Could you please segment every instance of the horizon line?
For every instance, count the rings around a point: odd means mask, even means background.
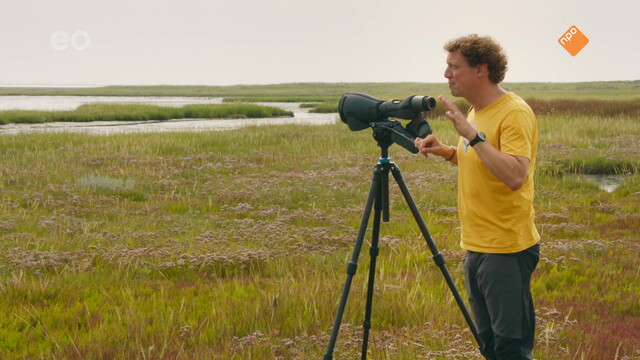
[[[295,84],[389,84],[439,84],[446,85],[446,82],[397,81],[369,81],[337,82],[305,81],[295,81],[291,82],[242,84],[243,83],[222,85],[218,84],[164,84],[160,83],[156,84],[86,84],[64,83],[0,83],[0,88],[91,88],[114,87],[222,87],[245,86],[265,86]],[[640,82],[640,78],[635,80],[604,80],[582,81],[516,81],[512,82],[506,81],[500,83],[505,84],[572,84],[595,83],[627,83]]]

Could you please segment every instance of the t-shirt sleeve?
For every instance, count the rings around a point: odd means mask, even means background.
[[[500,151],[513,155],[526,157],[531,159],[532,149],[532,145],[534,140],[535,122],[533,115],[521,110],[517,110],[511,112],[503,121],[501,125],[500,144]]]

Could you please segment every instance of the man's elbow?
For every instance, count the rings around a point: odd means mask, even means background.
[[[519,190],[524,184],[526,179],[526,177],[519,177],[515,178],[512,178],[505,182],[505,184],[510,190],[515,191]]]
[[[510,190],[515,191],[519,190],[525,183],[528,175],[529,159],[525,157],[519,156],[514,156],[517,162],[518,167],[517,165],[510,171],[510,175],[508,175],[506,180],[504,183]]]

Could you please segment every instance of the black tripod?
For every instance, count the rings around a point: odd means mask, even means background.
[[[347,267],[347,276],[329,343],[323,360],[332,360],[333,352],[353,277],[356,273],[358,260],[370,215],[375,204],[375,209],[370,250],[370,263],[365,314],[363,325],[364,332],[363,336],[362,359],[366,360],[369,332],[371,325],[371,317],[376,261],[379,250],[378,246],[381,217],[385,223],[389,221],[388,175],[390,170],[398,185],[433,255],[433,260],[440,269],[477,343],[481,346],[481,341],[474,323],[446,267],[444,258],[439,252],[419,211],[405,183],[398,167],[388,157],[388,147],[393,144],[392,136],[388,128],[374,126],[374,135],[381,149],[381,157],[375,167],[372,181],[351,259]]]

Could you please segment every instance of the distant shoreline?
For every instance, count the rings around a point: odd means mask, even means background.
[[[62,88],[60,89],[67,88],[93,88],[106,87],[103,85],[90,85],[58,84],[4,84],[0,83],[0,88]]]
[[[94,84],[71,84],[49,83],[30,83],[26,84],[12,83],[0,83],[0,88],[93,88],[116,87],[156,87],[160,86],[167,87],[212,87],[212,88],[245,86],[246,87],[275,86],[297,85],[306,84],[322,84],[326,85],[339,84],[341,85],[346,84],[436,84],[445,83],[444,82],[294,82],[282,83],[260,84],[240,84],[218,85],[207,85],[201,84],[197,85],[191,84],[175,84],[171,85],[161,84],[148,85],[138,84],[112,84],[108,85]],[[583,81],[558,82],[540,81],[510,82],[504,82],[504,84],[579,84],[602,83],[629,83],[640,82],[640,78],[635,80],[615,80]]]
[[[402,98],[410,94],[434,95],[450,93],[446,82],[436,83],[403,82],[401,83],[291,83],[264,85],[240,85],[218,86],[180,85],[134,86],[67,87],[40,87],[31,85],[15,87],[0,84],[0,96],[6,95],[93,96],[170,96],[223,97],[226,101],[271,102],[321,102],[336,101],[346,92],[364,92],[383,99]],[[551,98],[599,99],[621,100],[640,98],[640,80],[632,81],[610,81],[563,83],[512,83],[506,82],[501,85],[506,89],[518,93],[521,97],[546,99]]]

